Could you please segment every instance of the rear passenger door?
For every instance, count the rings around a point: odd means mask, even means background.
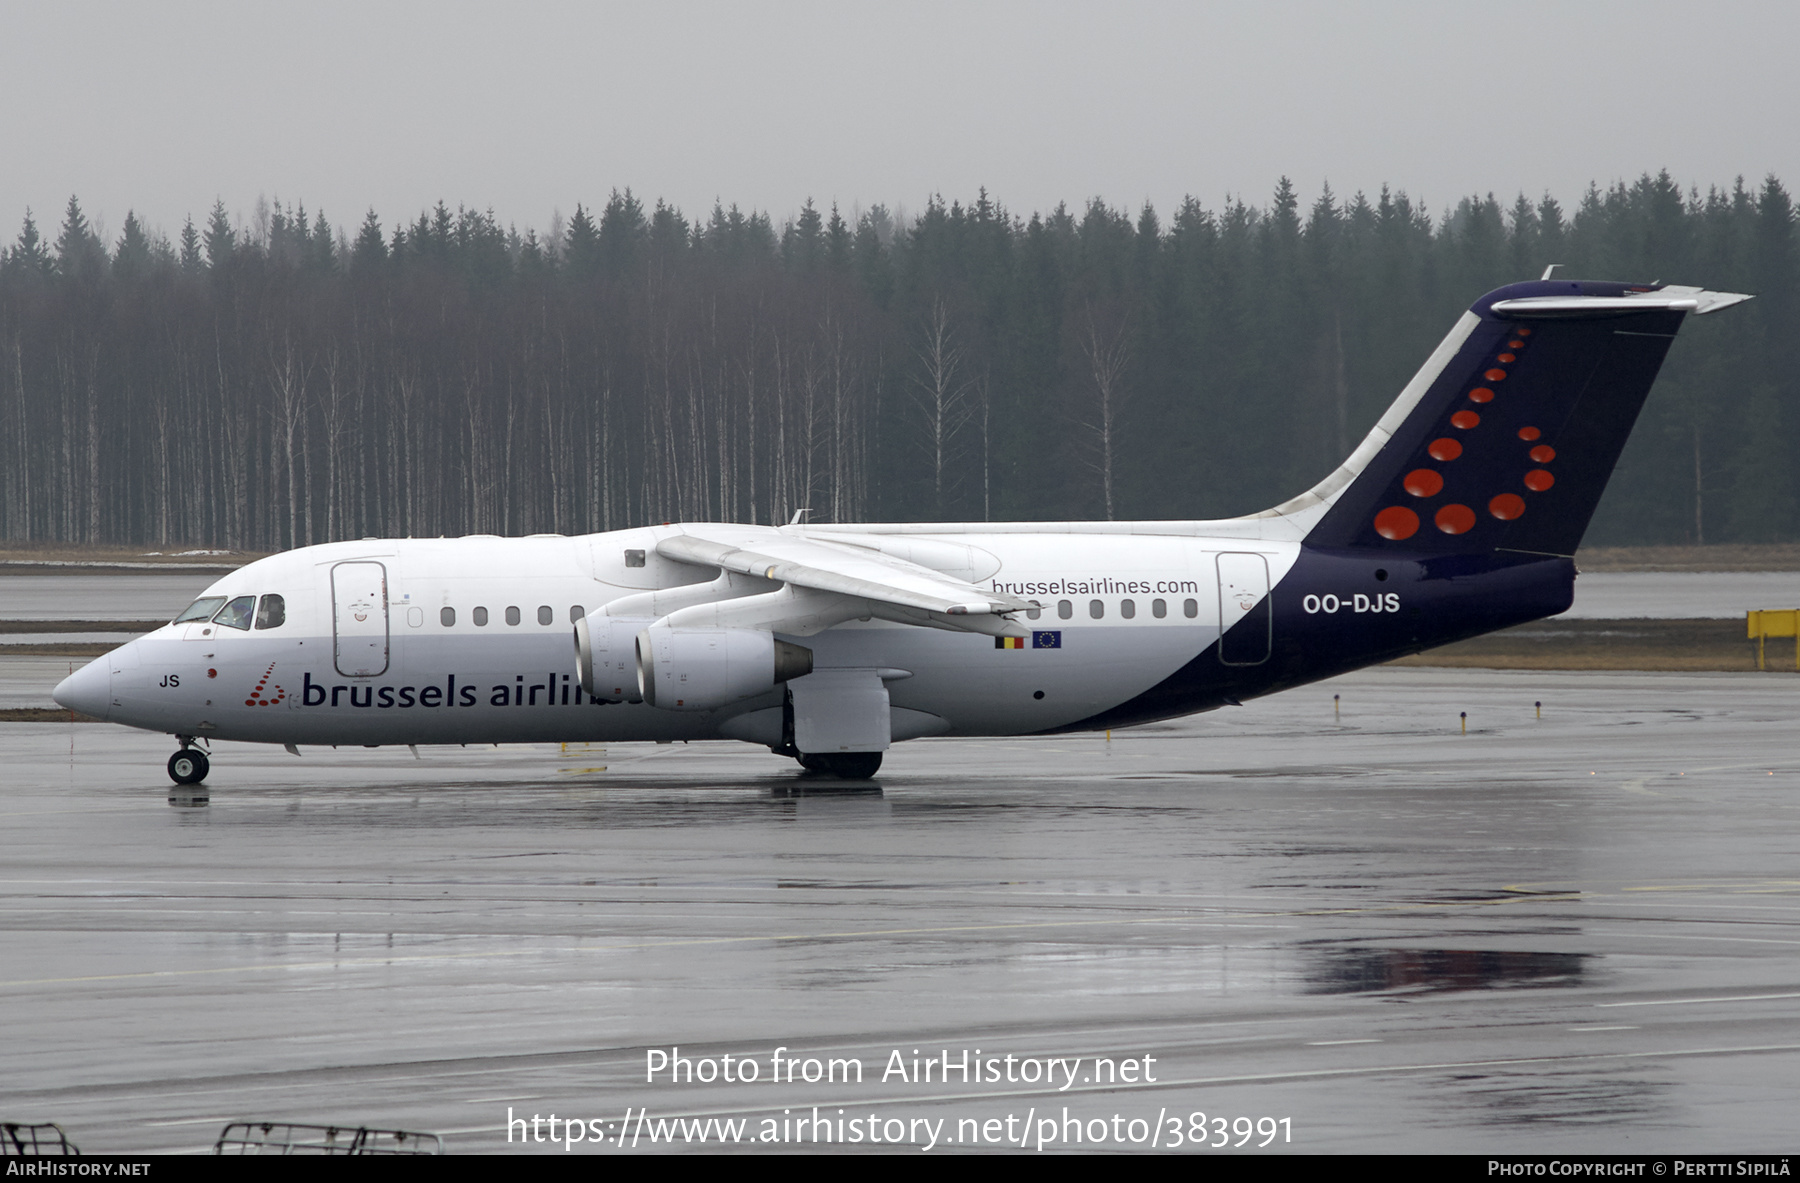
[[[1267,560],[1262,554],[1228,553],[1217,554],[1217,568],[1221,634],[1219,644],[1219,659],[1225,665],[1255,665],[1267,660],[1270,654],[1272,637],[1272,614]]]

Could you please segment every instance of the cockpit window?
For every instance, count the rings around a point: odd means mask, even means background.
[[[197,599],[186,610],[176,617],[172,623],[180,623],[209,620],[225,602],[225,596],[209,596]]]
[[[259,630],[278,628],[285,623],[285,602],[283,596],[276,594],[266,594],[261,597],[256,617],[255,628]]]
[[[256,600],[255,596],[243,596],[232,599],[214,618],[214,623],[218,625],[246,631],[250,629]]]

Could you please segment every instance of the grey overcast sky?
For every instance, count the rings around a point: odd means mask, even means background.
[[[916,211],[933,192],[967,200],[982,186],[1018,214],[1099,196],[1134,209],[1148,199],[1165,213],[1186,193],[1214,208],[1229,194],[1260,204],[1284,173],[1310,202],[1327,180],[1340,196],[1390,183],[1440,211],[1466,193],[1554,195],[1571,207],[1587,187],[1666,168],[1684,185],[1729,185],[1737,175],[1800,183],[1800,134],[1794,76],[1800,45],[1800,3],[1699,2],[1171,3],[590,3],[88,2],[0,0],[0,241],[10,242],[28,206],[49,230],[72,192],[115,239],[128,207],[173,238],[187,213],[201,223],[216,197],[239,216],[265,195],[353,227],[372,206],[388,228],[437,201],[490,209],[522,230],[626,187],[702,215],[716,198],[788,218],[807,197],[849,209],[882,202]]]

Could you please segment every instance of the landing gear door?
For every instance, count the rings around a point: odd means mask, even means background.
[[[389,661],[388,598],[384,563],[370,561],[353,561],[336,564],[331,573],[334,611],[334,658],[337,671],[347,677],[367,677],[384,674]]]
[[[1262,554],[1228,553],[1217,554],[1221,636],[1219,644],[1219,660],[1225,665],[1255,665],[1267,660],[1271,651],[1272,617],[1267,560]]]
[[[808,755],[885,751],[891,745],[891,720],[889,695],[876,669],[823,669],[787,683],[793,710],[794,746]]]

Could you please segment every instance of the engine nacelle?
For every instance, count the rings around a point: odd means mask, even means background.
[[[643,701],[662,709],[692,711],[708,710],[767,692],[777,684],[812,672],[812,650],[775,639],[770,632],[750,629],[701,629],[654,626],[641,631],[636,639],[638,685]]]
[[[578,681],[584,691],[592,697],[611,703],[641,701],[636,670],[636,637],[651,621],[645,618],[585,616],[575,622],[574,631]]]

